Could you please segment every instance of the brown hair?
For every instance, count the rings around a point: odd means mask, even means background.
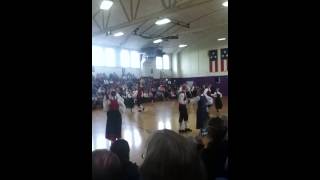
[[[197,152],[196,144],[188,140],[184,137],[170,130],[164,129],[165,130],[156,131],[150,138],[147,143],[147,147],[145,156],[145,160],[141,166],[141,176],[143,180],[178,180],[176,179],[191,180],[198,179],[200,180],[205,178],[205,174],[203,165]]]
[[[105,149],[99,149],[101,150],[96,150],[92,152],[92,180],[116,180],[120,179],[121,172],[120,165],[120,161],[118,157],[113,153]]]

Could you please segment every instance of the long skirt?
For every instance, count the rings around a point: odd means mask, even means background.
[[[107,117],[106,130],[105,135],[106,139],[108,139],[115,142],[116,138],[121,138],[121,133],[122,119],[121,114],[119,110],[114,110],[116,111],[108,111],[107,113]]]
[[[220,108],[221,110],[223,106],[221,98],[216,98],[215,101],[215,108],[219,110]]]
[[[199,110],[198,108],[197,112],[196,127],[196,129],[201,129],[205,128],[208,117],[209,119],[208,111],[207,113],[206,109],[203,109]]]
[[[140,107],[141,106],[143,102],[143,98],[141,97],[137,97],[137,106]]]
[[[132,98],[126,98],[125,100],[125,104],[127,108],[132,109],[134,106],[134,99]]]

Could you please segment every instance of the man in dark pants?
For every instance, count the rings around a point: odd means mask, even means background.
[[[186,132],[188,132],[193,131],[189,128],[188,127],[188,123],[187,125],[188,119],[187,104],[189,101],[186,94],[186,86],[182,86],[182,89],[180,93],[179,94],[178,100],[179,104],[179,133]]]

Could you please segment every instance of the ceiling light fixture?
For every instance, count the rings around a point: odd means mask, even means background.
[[[225,38],[221,38],[217,39],[219,41],[223,41],[227,39]]]
[[[179,47],[180,48],[186,47],[188,45],[184,44],[180,44]]]
[[[100,6],[100,9],[103,10],[108,10],[112,7],[113,3],[113,1],[109,0],[103,0]]]
[[[112,36],[118,37],[124,35],[124,33],[122,32],[118,32],[116,33]]]
[[[163,18],[163,19],[158,20],[154,23],[157,25],[163,25],[171,22],[171,20],[167,18]]]
[[[162,39],[156,39],[158,40],[154,40],[153,43],[159,43],[163,41]]]
[[[226,1],[222,4],[224,7],[228,7],[228,1]]]

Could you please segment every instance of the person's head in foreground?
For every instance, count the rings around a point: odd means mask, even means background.
[[[119,158],[113,153],[105,149],[99,149],[101,150],[96,150],[92,152],[92,180],[116,180],[120,179],[121,175],[120,162]]]
[[[225,137],[227,133],[227,127],[225,125],[224,120],[218,117],[217,117],[210,119],[208,123],[208,138],[210,138],[210,140],[214,140],[215,142],[219,142],[225,139]]]
[[[149,139],[146,146],[146,152],[144,155],[144,161],[140,168],[141,178],[143,180],[175,180],[179,179],[188,180],[193,180],[197,179],[201,180],[205,178],[206,174],[201,160],[197,152],[196,144],[175,132],[170,130],[164,129],[155,132]]]
[[[126,163],[129,162],[129,154],[130,150],[129,145],[127,141],[123,139],[120,139],[116,140],[116,141],[112,143],[110,150],[117,155],[122,163]]]
[[[129,158],[129,154],[130,150],[129,145],[127,141],[123,139],[119,139],[112,143],[110,150],[118,156],[120,160],[123,172],[124,180],[138,180],[140,175],[139,176],[139,171],[138,166],[134,163],[130,162]]]

